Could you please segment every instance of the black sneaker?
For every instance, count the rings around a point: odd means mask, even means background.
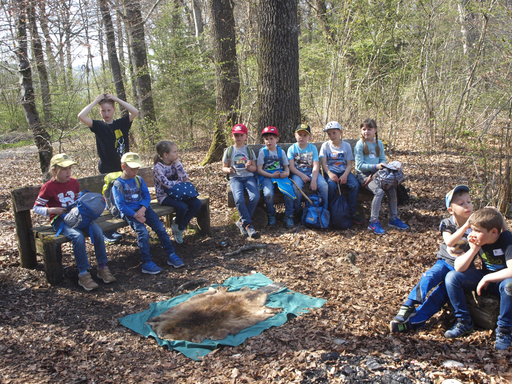
[[[246,231],[248,235],[251,239],[256,239],[260,237],[260,235],[255,229],[252,224],[248,224],[245,228]]]
[[[351,214],[351,217],[352,221],[356,224],[364,224],[366,222],[366,218],[360,215],[356,212],[357,213]]]
[[[405,323],[394,321],[396,320],[392,320],[390,323],[389,328],[391,333],[401,333],[410,331],[412,329],[410,323],[408,322],[403,322]]]
[[[474,325],[474,323],[470,320],[469,319],[469,323],[458,320],[455,324],[450,330],[446,331],[444,336],[447,338],[456,338],[469,334],[473,331]]]
[[[401,305],[399,311],[396,316],[395,315],[394,321],[403,323],[409,320],[409,318],[415,314],[415,307],[413,306]]]

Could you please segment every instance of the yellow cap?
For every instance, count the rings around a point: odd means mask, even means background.
[[[139,168],[143,166],[143,164],[140,158],[139,154],[132,152],[128,152],[123,155],[121,159],[121,163],[125,163],[126,164],[131,168]]]
[[[62,154],[58,154],[52,157],[50,166],[52,167],[56,165],[60,166],[60,167],[64,168],[68,167],[72,165],[77,165],[77,163],[70,158],[67,154],[63,153]]]

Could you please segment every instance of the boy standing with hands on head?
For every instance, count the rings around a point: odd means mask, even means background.
[[[468,236],[471,232],[468,219],[474,211],[468,187],[464,185],[458,185],[446,194],[445,201],[446,208],[452,216],[441,221],[440,230],[443,237],[443,241],[436,256],[438,260],[430,269],[423,274],[419,282],[410,293],[407,299],[401,306],[398,313],[390,323],[390,332],[403,332],[423,327],[426,321],[441,309],[449,301],[444,280],[449,271],[453,271],[455,260],[469,250]]]
[[[311,127],[307,124],[299,124],[295,131],[295,138],[298,141],[288,148],[287,155],[289,162],[289,169],[292,174],[291,179],[296,183],[299,188],[303,187],[305,183],[310,182],[310,189],[313,191],[318,191],[322,199],[327,205],[328,199],[328,186],[326,180],[320,173],[318,151],[315,145],[309,143],[311,136]],[[297,198],[294,202],[294,209],[296,212],[301,210],[301,192],[294,186],[294,191]]]
[[[136,108],[124,101],[109,93],[97,95],[98,96],[78,114],[79,120],[90,128],[91,131],[95,134],[97,151],[99,158],[98,169],[100,173],[108,173],[121,171],[121,162],[120,160],[124,153],[129,151],[129,138],[128,133],[131,127],[132,122],[137,116],[139,112]],[[105,242],[111,244],[120,241],[122,237],[119,233],[113,231],[104,233],[104,238]],[[114,121],[114,115],[116,110],[115,105],[116,101],[130,113]],[[91,112],[95,105],[99,105],[99,111],[103,120],[93,120],[87,115]]]
[[[455,270],[448,273],[445,280],[447,292],[457,321],[451,329],[445,332],[445,338],[457,338],[473,331],[473,322],[470,315],[465,296],[465,291],[475,291],[479,295],[486,291],[500,298],[500,314],[497,321],[495,350],[505,350],[510,347],[512,330],[512,236],[500,212],[493,208],[484,208],[474,213],[468,220],[472,231],[468,238],[470,245],[470,250],[456,259],[454,266]],[[474,258],[478,253],[482,261],[482,269],[471,268]]]
[[[292,228],[294,224],[293,217],[293,202],[296,198],[291,182],[288,178],[289,174],[289,164],[287,156],[277,144],[279,140],[279,134],[277,128],[272,126],[267,126],[262,132],[265,147],[261,148],[258,155],[257,168],[260,175],[260,187],[263,191],[268,218],[268,223],[272,226],[276,224],[275,214],[276,212],[274,205],[274,184],[275,182],[284,196],[285,214],[285,224],[288,229]]]
[[[115,203],[121,214],[121,217],[125,219],[137,235],[137,242],[141,252],[142,264],[142,272],[149,274],[158,274],[163,270],[153,262],[150,252],[149,234],[145,224],[149,225],[158,236],[162,245],[168,256],[167,263],[175,268],[180,268],[184,266],[183,262],[176,254],[168,234],[158,216],[150,206],[151,198],[146,184],[142,178],[137,175],[139,168],[143,165],[138,154],[131,152],[126,152],[121,159],[122,174],[114,183],[112,190]]]
[[[352,221],[358,224],[364,223],[366,219],[357,213],[357,201],[360,185],[356,178],[351,172],[354,159],[353,153],[350,144],[342,140],[342,127],[337,121],[331,121],[325,127],[324,132],[326,132],[330,140],[322,144],[320,151],[320,161],[328,184],[329,194],[329,202],[335,197],[337,190],[337,184],[341,185],[345,184],[349,187],[348,202]]]
[[[227,148],[223,155],[223,172],[228,174],[231,189],[233,196],[240,218],[236,224],[242,235],[257,239],[260,235],[255,229],[252,223],[252,216],[256,208],[259,201],[259,191],[257,181],[254,174],[257,170],[255,153],[245,145],[248,135],[247,127],[243,124],[236,124],[232,130],[232,134],[235,144]],[[244,195],[246,190],[250,201],[246,204]]]

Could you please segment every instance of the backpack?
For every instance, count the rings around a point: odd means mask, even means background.
[[[229,161],[231,160],[233,154],[233,150],[234,146],[232,145],[226,149],[226,156]],[[247,148],[248,150],[249,160],[257,160],[254,150],[248,147]],[[230,174],[226,174],[226,179],[229,180],[230,176]],[[251,157],[252,155],[252,159]]]
[[[302,218],[301,220],[304,225],[309,228],[328,228],[330,220],[330,215],[329,211],[322,200],[318,194],[312,194],[306,197],[306,206],[303,212]]]
[[[401,163],[397,161],[394,161],[384,166],[386,167],[376,172],[374,180],[380,188],[384,189],[388,189],[391,187],[397,188],[398,185],[401,184],[404,179],[404,175],[402,170]]]
[[[329,203],[330,221],[330,226],[335,229],[348,229],[352,227],[352,220],[350,215],[350,211],[348,203],[345,198],[341,193],[340,187],[338,183],[338,188],[339,194],[334,197]]]
[[[102,193],[106,201],[106,207],[111,214],[113,218],[119,218],[121,215],[119,210],[115,203],[114,198],[112,195],[112,186],[116,186],[121,193],[124,193],[124,189],[123,185],[120,181],[116,180],[122,175],[122,171],[107,173],[104,178],[104,185],[102,189]],[[135,178],[138,187],[140,188],[141,183],[140,181],[141,177],[137,174]]]
[[[104,211],[106,204],[105,198],[101,194],[88,191],[82,191],[77,200],[68,208],[68,212],[61,215],[64,221],[60,228],[58,230],[55,236],[56,237],[60,234],[64,226],[67,225],[75,229],[82,229],[89,228],[89,232],[91,241],[94,245],[94,239],[91,225]]]

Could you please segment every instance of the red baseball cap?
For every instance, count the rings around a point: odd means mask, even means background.
[[[264,128],[262,132],[262,135],[269,134],[273,134],[279,137],[279,134],[277,128],[272,126],[267,126],[269,127]]]
[[[233,126],[232,130],[232,134],[238,133],[243,134],[247,134],[248,132],[248,131],[247,127],[243,124],[237,124]]]

